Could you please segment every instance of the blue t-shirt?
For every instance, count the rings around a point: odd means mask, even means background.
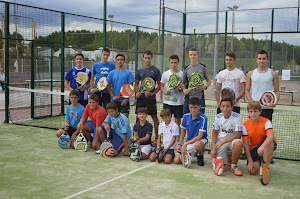
[[[139,68],[138,72],[135,78],[137,80],[141,81],[142,84],[142,82],[146,77],[150,77],[151,78],[156,82],[161,80],[161,73],[160,71],[157,67],[153,66],[149,67],[151,68],[147,68],[144,66],[141,68]],[[154,96],[148,97],[146,98],[149,99],[154,99],[156,98],[155,94]],[[142,98],[145,98],[145,96],[143,93]]]
[[[70,105],[66,108],[66,113],[65,120],[69,120],[70,124],[70,126],[76,129],[77,129],[77,126],[80,121],[80,119],[81,119],[85,108],[80,104],[74,109],[72,108],[72,104]]]
[[[192,117],[191,113],[188,113],[183,116],[183,118],[182,122],[180,126],[181,128],[186,130],[188,136],[186,141],[187,141],[194,139],[197,135],[198,137],[199,132],[203,132],[203,136],[202,139],[207,137],[207,118],[204,114],[199,111],[199,112],[196,118],[194,119],[192,119]]]
[[[131,137],[131,129],[128,118],[123,114],[122,113],[118,113],[120,114],[115,118],[108,115],[107,116],[104,121],[107,124],[112,124],[112,127],[119,136],[123,139],[123,134],[127,133],[128,142]]]
[[[107,78],[109,83],[111,84],[111,87],[113,92],[115,96],[118,96],[120,92],[121,87],[126,84],[130,83],[135,82],[134,76],[133,76],[132,72],[125,68],[124,70],[120,71],[119,71],[116,69],[110,72]],[[124,98],[120,98],[118,101],[120,102],[124,100]]]
[[[93,64],[92,73],[95,74],[96,79],[95,84],[95,88],[100,78],[105,77],[107,77],[110,72],[115,69],[116,69],[116,67],[114,63],[110,62],[108,62],[104,64],[100,62],[98,62]],[[102,91],[97,91],[99,92],[108,93],[108,91],[106,90]]]
[[[91,73],[89,69],[85,68],[79,69],[75,68],[71,68],[67,73],[65,77],[65,80],[69,81],[70,83],[71,88],[76,89],[78,88],[76,83],[76,79],[77,75],[79,72],[83,72],[87,74],[89,79],[87,83],[85,84],[89,84],[90,79],[91,77]],[[80,99],[85,100],[89,99],[88,98],[88,89],[87,89],[83,91],[80,91]]]
[[[153,128],[153,125],[147,121],[146,122],[144,125],[145,126],[141,126],[139,122],[134,125],[133,130],[134,132],[138,132],[138,137],[141,138],[145,137],[148,134],[150,134],[150,136],[149,140],[148,140],[144,142],[140,142],[140,145],[144,145],[151,144],[151,140]]]

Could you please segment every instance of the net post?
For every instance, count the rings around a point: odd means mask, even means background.
[[[103,19],[103,48],[106,48],[106,26],[107,18],[106,20],[107,10],[107,0],[102,0],[104,1],[103,4],[104,2]]]
[[[186,27],[186,13],[183,13],[183,20],[182,29],[183,41],[182,56],[182,69],[184,69],[185,65],[185,43]]]
[[[135,51],[135,76],[137,76],[138,70],[138,57],[139,49],[138,45],[139,37],[139,26],[136,26],[136,39],[135,44],[136,42]]]
[[[274,9],[272,9],[272,13],[271,24],[271,37],[270,44],[269,63],[270,69],[272,66],[272,56],[273,52],[272,54],[273,44],[273,36],[274,22]]]
[[[9,2],[5,2],[5,118],[4,122],[7,123],[9,123]]]
[[[34,57],[34,41],[32,41],[31,46],[31,72],[30,85],[30,89],[34,89],[34,67],[35,69],[34,65],[35,61],[34,60],[35,55]],[[34,93],[31,93],[31,118],[34,118]]]
[[[61,14],[61,92],[64,92],[64,69],[65,61],[64,56],[65,56],[64,52],[65,42],[65,14],[63,11]],[[64,115],[64,98],[65,97],[61,96],[61,114]]]

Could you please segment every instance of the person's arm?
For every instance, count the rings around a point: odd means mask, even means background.
[[[212,141],[211,156],[214,157],[217,153],[216,154],[217,151],[215,145],[216,144],[219,132],[219,130],[213,130],[212,133]]]
[[[67,90],[72,91],[73,89],[70,85],[70,81],[65,80],[65,81],[64,85]]]
[[[172,138],[171,142],[167,148],[164,148],[164,154],[173,146],[176,140],[177,135],[176,137],[175,134]]]
[[[128,141],[127,136],[128,138],[127,133],[128,132],[124,133],[123,134],[124,151],[124,156],[128,155]]]
[[[91,87],[90,92],[93,94],[95,91],[94,85],[95,87],[94,82],[95,74],[92,73],[91,75],[90,84],[90,89]]]
[[[269,145],[273,142],[274,138],[274,134],[273,132],[271,133],[267,133],[267,137],[263,143],[257,150],[258,155],[262,156],[264,153],[264,151],[265,147]]]
[[[134,85],[134,89],[136,94],[136,98],[140,98],[142,94],[140,93],[139,88],[139,84],[140,80],[136,80]]]
[[[279,83],[279,77],[277,73],[278,72],[276,72],[272,70],[273,80],[273,84],[275,93],[277,98],[277,103],[275,104],[270,105],[273,107],[275,107],[278,103],[280,98]]]
[[[161,91],[166,95],[170,94],[170,90],[169,89],[165,89],[165,83],[162,83],[161,81],[160,87]]]
[[[150,134],[145,134],[147,135],[142,138],[139,138],[139,142],[145,142],[149,140],[151,136]]]
[[[217,83],[216,94],[216,98],[217,106],[220,107],[220,93],[222,85],[222,83]]]
[[[249,173],[253,173],[252,172],[254,168],[254,163],[252,159],[250,151],[249,142],[248,138],[246,139],[243,138],[244,145],[244,149],[247,159],[248,162],[247,169]]]
[[[184,138],[186,134],[186,129],[183,129],[181,128],[179,139],[178,144],[178,145],[174,148],[178,151],[182,149],[182,143]]]
[[[245,92],[247,100],[250,102],[252,101],[250,90],[251,88],[251,77],[253,73],[253,71],[251,71],[247,74],[246,81],[246,87]]]
[[[238,102],[245,94],[245,85],[246,83],[245,82],[241,82],[240,85],[242,89],[240,93],[239,92],[239,96],[235,99],[234,103]]]
[[[84,117],[83,116],[77,126],[77,129],[80,129],[81,125],[82,127],[83,125],[87,120],[88,119]]]
[[[113,100],[117,101],[117,96],[115,96],[111,88],[111,84],[109,82],[108,85],[106,89],[110,95],[113,99]]]

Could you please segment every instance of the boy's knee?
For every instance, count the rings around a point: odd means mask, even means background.
[[[235,149],[242,150],[243,146],[243,143],[239,141],[236,141],[233,145],[234,150]]]
[[[204,150],[204,146],[205,146],[203,142],[202,141],[199,141],[195,142],[195,150],[200,153],[202,153]]]
[[[178,155],[176,155],[174,159],[174,163],[177,164],[181,164],[180,156]]]

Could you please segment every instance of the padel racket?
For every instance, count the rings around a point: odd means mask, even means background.
[[[225,88],[223,88],[221,92],[221,97],[222,99],[226,97],[231,98],[232,101],[236,100],[235,99],[235,94],[233,90],[231,88],[227,87]]]
[[[271,103],[276,104],[277,102],[277,97],[275,93],[276,92],[270,91],[268,91],[264,93],[263,94],[260,99],[260,101],[261,105],[265,106],[269,106]]]
[[[141,150],[139,146],[138,137],[137,132],[134,132],[134,135],[130,143],[130,145],[129,158],[134,161],[140,161],[141,159],[142,153],[141,155]]]
[[[199,87],[204,85],[204,79],[199,73],[195,72],[193,73],[192,73],[189,79],[188,88],[190,90],[195,89]]]
[[[78,72],[76,78],[77,89],[79,87],[80,87],[84,86],[88,81],[88,75],[86,73],[82,72]]]
[[[76,138],[74,144],[74,146],[75,150],[80,151],[86,151],[88,147],[87,141],[85,137],[83,136],[82,131],[82,127],[81,125],[79,133]]]
[[[125,98],[130,98],[134,93],[134,87],[130,84],[126,84],[122,86],[120,90],[120,92],[118,98],[118,99],[122,97]]]
[[[181,161],[184,167],[189,168],[191,164],[191,158],[192,160],[190,153],[187,151],[184,152],[186,153],[181,153],[180,151],[181,155]]]
[[[58,143],[59,147],[63,148],[65,149],[70,148],[71,142],[70,136],[65,132],[65,133],[61,135],[58,139]]]
[[[101,77],[98,82],[96,88],[97,91],[102,91],[106,89],[108,85],[108,81],[106,77]]]
[[[112,157],[114,153],[114,149],[109,138],[110,135],[110,131],[107,131],[107,137],[105,141],[100,145],[100,153],[103,157],[108,158]]]
[[[269,182],[271,178],[271,173],[269,169],[267,163],[266,165],[263,159],[263,157],[261,157],[260,174],[260,180],[263,185],[267,185]]]
[[[147,77],[142,81],[141,86],[140,92],[143,93],[147,91],[148,92],[150,92],[155,89],[155,85],[156,85],[155,81],[151,78],[149,77]]]
[[[222,158],[223,157],[220,157],[214,156],[214,160],[213,158],[214,162],[213,167],[214,173],[215,175],[220,176],[223,172],[224,166],[224,162]]]
[[[156,156],[156,161],[157,163],[161,163],[162,162],[164,157],[163,152],[164,147],[163,144],[163,134],[160,134],[160,143],[158,147],[157,145]]]
[[[170,75],[168,82],[169,83],[168,90],[171,90],[177,88],[180,84],[181,80],[178,74],[174,73]]]

